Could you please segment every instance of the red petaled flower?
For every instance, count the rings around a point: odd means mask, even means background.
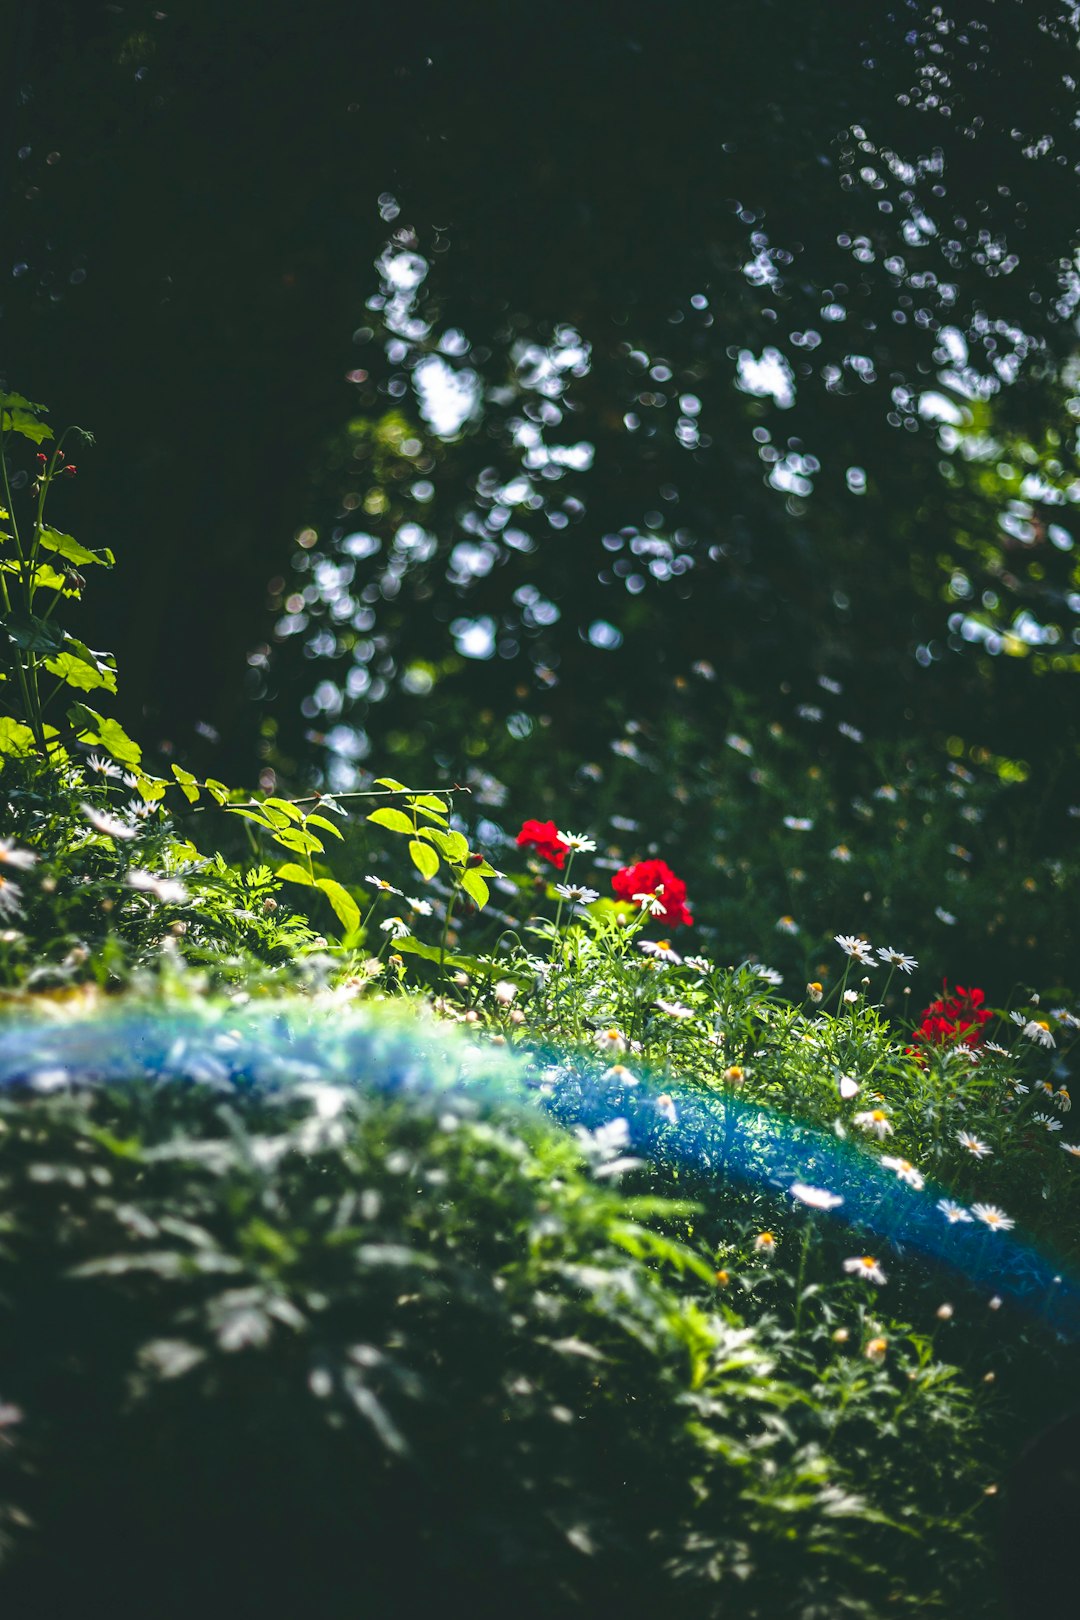
[[[525,821],[517,837],[517,846],[524,848],[534,848],[539,855],[560,870],[564,867],[566,855],[569,851],[569,846],[559,838],[554,821],[541,822],[534,819]]]
[[[985,992],[980,988],[955,985],[950,993],[947,982],[943,982],[942,996],[931,1003],[922,1013],[920,1023],[914,1032],[914,1039],[926,1045],[941,1046],[961,1044],[974,1048],[981,1043],[983,1026],[992,1020],[993,1014],[985,1005]]]
[[[692,926],[694,920],[685,905],[687,891],[685,883],[661,860],[651,859],[620,869],[612,878],[612,886],[617,897],[624,900],[633,901],[635,896],[658,894],[663,907],[652,913],[665,927]]]

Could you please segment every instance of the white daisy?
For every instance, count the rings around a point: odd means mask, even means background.
[[[783,818],[783,822],[784,826],[792,830],[805,831],[809,831],[813,829],[814,823],[812,819],[792,816],[788,815]]]
[[[794,936],[798,935],[800,931],[800,927],[793,917],[785,914],[778,919],[775,925],[777,931]]]
[[[956,1138],[962,1147],[980,1159],[990,1155],[993,1151],[988,1145],[967,1131],[962,1130],[956,1133]]]
[[[829,1210],[838,1207],[844,1202],[843,1197],[825,1189],[797,1182],[789,1188],[790,1196],[814,1209]]]
[[[965,1223],[970,1223],[974,1217],[965,1208],[952,1200],[946,1198],[939,1201],[935,1207],[946,1217],[950,1224]]]
[[[1005,1083],[1010,1086],[1014,1094],[1023,1095],[1028,1094],[1030,1088],[1018,1079],[1014,1078],[1006,1078]]]
[[[889,802],[896,802],[899,796],[895,787],[890,784],[886,783],[874,790],[873,797]]]
[[[725,741],[727,746],[746,757],[752,756],[754,751],[750,741],[736,734],[732,733],[726,736]]]
[[[685,965],[700,973],[708,973],[712,971],[713,964],[706,958],[696,955],[685,957]]]
[[[905,1159],[885,1156],[881,1161],[883,1166],[893,1170],[901,1181],[917,1190],[922,1190],[925,1184],[924,1176],[915,1166]]]
[[[602,1052],[613,1054],[621,1056],[627,1051],[627,1039],[617,1027],[610,1027],[604,1030],[597,1031],[592,1039]]]
[[[1063,1113],[1071,1112],[1072,1104],[1071,1097],[1067,1087],[1062,1086],[1055,1095],[1053,1099],[1054,1105]]]
[[[1047,1114],[1040,1112],[1036,1112],[1031,1115],[1032,1122],[1037,1123],[1043,1126],[1047,1132],[1052,1133],[1062,1131],[1062,1122]]]
[[[659,941],[643,940],[638,941],[638,948],[644,953],[663,962],[678,965],[684,959],[673,949],[667,939]]]
[[[603,1079],[627,1086],[636,1086],[638,1082],[638,1077],[622,1064],[614,1064],[605,1070],[602,1075]]]
[[[755,1251],[771,1254],[776,1250],[777,1241],[773,1233],[768,1231],[762,1231],[755,1236],[753,1247]]]
[[[917,960],[912,957],[893,948],[883,948],[879,947],[876,952],[880,960],[894,968],[898,968],[907,975],[919,966]]]
[[[847,1273],[855,1275],[862,1279],[881,1284],[886,1283],[886,1277],[875,1258],[870,1256],[856,1256],[843,1260],[843,1270]]]
[[[592,839],[584,836],[558,830],[557,837],[571,852],[592,852],[596,850],[598,844]]]
[[[841,1075],[838,1081],[839,1096],[845,1101],[853,1099],[858,1093],[860,1089],[859,1083],[851,1077]]]
[[[557,884],[555,888],[560,897],[573,903],[589,904],[599,898],[599,892],[586,886],[567,884]]]
[[[893,1133],[893,1127],[890,1122],[887,1111],[881,1108],[877,1108],[854,1114],[853,1123],[858,1127],[874,1135],[880,1140]]]
[[[935,907],[935,916],[943,923],[947,925],[955,925],[957,921],[956,916],[940,907]]]
[[[677,1112],[672,1096],[667,1093],[662,1093],[656,1097],[656,1108],[671,1126],[677,1124]]]
[[[1009,1055],[1007,1049],[995,1042],[988,1040],[982,1043],[982,1049],[1002,1056]]]
[[[22,893],[18,885],[0,874],[0,916],[8,918],[22,915]]]
[[[839,843],[829,851],[829,857],[843,864],[849,864],[852,859],[852,853],[849,847],[843,843]]]
[[[430,902],[423,898],[411,897],[406,897],[408,905],[411,911],[417,915],[425,917],[432,915],[433,908]]]
[[[862,743],[864,740],[864,734],[854,726],[846,722],[840,722],[837,727],[838,732],[857,743]]]
[[[752,973],[774,988],[780,986],[783,982],[783,977],[777,970],[762,964],[755,964],[750,967]]]
[[[668,1016],[679,1020],[692,1019],[695,1015],[693,1009],[681,1003],[658,999],[655,1003],[655,1007]]]
[[[380,923],[380,929],[388,933],[392,939],[397,940],[408,936],[410,932],[408,924],[399,916],[392,916]]]
[[[133,868],[126,874],[125,883],[134,889],[151,894],[162,903],[182,905],[187,903],[190,897],[186,886],[177,879],[168,877],[158,877],[145,870]]]
[[[27,870],[37,863],[39,856],[32,851],[17,848],[12,839],[2,838],[0,842],[0,866],[6,866],[19,870]]]
[[[834,940],[846,954],[861,965],[872,967],[877,965],[873,960],[871,944],[863,939],[853,936],[836,935]]]
[[[100,755],[91,754],[86,761],[87,768],[106,778],[117,778],[121,776],[121,768],[110,760]]]
[[[1063,1142],[1059,1144],[1063,1151],[1076,1158],[1080,1158],[1080,1144],[1071,1142]]]
[[[641,910],[645,911],[651,916],[656,916],[666,911],[662,897],[663,885],[660,885],[656,891],[649,893],[639,893],[632,896],[633,902],[638,905]]]
[[[1015,1226],[1015,1221],[1010,1218],[997,1206],[977,1203],[972,1206],[972,1214],[992,1229],[1004,1231],[1011,1229]]]
[[[136,835],[135,829],[127,823],[86,803],[82,803],[81,807],[83,814],[94,830],[103,835],[124,840],[133,839]]]
[[[823,718],[823,711],[818,707],[814,705],[804,704],[797,705],[796,713],[799,718],[815,723],[819,723]]]
[[[1022,1027],[1022,1034],[1032,1041],[1049,1048],[1055,1047],[1056,1042],[1047,1022],[1043,1020],[1030,1019]]]
[[[402,891],[391,884],[386,880],[380,877],[373,875],[365,875],[364,882],[371,885],[382,892],[392,894],[398,896],[402,896]]]

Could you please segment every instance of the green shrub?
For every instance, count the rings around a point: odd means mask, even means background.
[[[403,1616],[426,1613],[752,1617],[984,1612],[975,1524],[986,1476],[975,1450],[978,1415],[970,1393],[925,1340],[879,1317],[891,1354],[880,1360],[818,1328],[800,1340],[771,1315],[751,1325],[723,1304],[709,1261],[659,1230],[689,1213],[658,1199],[623,1193],[611,1140],[561,1131],[539,1113],[511,1056],[410,1019],[360,1018],[330,997],[253,1014],[211,1003],[9,1028],[0,1040],[0,1303],[0,1503],[4,1504],[0,1602],[8,1614],[69,1614],[90,1605],[130,1619],[210,1613]]]

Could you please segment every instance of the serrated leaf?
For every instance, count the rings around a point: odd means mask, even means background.
[[[8,755],[23,757],[34,752],[35,738],[31,728],[8,716],[0,716],[0,755]]]
[[[103,668],[89,662],[70,652],[64,652],[46,661],[45,669],[74,689],[88,691],[100,689],[115,693],[117,689],[115,670],[107,666]]]
[[[95,551],[82,545],[71,536],[44,526],[39,532],[38,542],[40,546],[61,556],[66,560],[77,566],[101,565],[107,567],[114,567],[115,559],[113,552],[107,548]]]
[[[201,795],[196,777],[175,764],[171,764],[171,770],[173,775],[189,803],[196,803]]]
[[[300,884],[309,887],[314,886],[314,881],[307,869],[296,863],[285,863],[277,869],[276,876],[280,879]]]
[[[464,871],[461,878],[461,886],[480,910],[487,904],[490,897],[490,893],[488,885],[477,869],[471,868]]]
[[[372,823],[386,828],[392,831],[409,835],[414,834],[414,827],[412,819],[401,810],[390,807],[383,807],[369,814],[367,820]]]
[[[316,880],[316,886],[325,893],[346,934],[351,934],[358,928],[360,921],[360,911],[356,902],[344,887],[334,879],[324,877]]]
[[[436,875],[439,868],[439,856],[430,844],[414,839],[409,842],[408,851],[415,867],[425,879],[429,879]]]

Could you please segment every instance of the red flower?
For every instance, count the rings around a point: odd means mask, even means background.
[[[570,847],[559,838],[554,821],[541,822],[533,819],[525,821],[517,837],[517,845],[522,848],[533,847],[542,858],[552,863],[557,869],[562,870]]]
[[[928,1045],[940,1046],[963,1044],[973,1048],[981,1043],[983,1026],[992,1020],[993,1014],[985,1005],[985,993],[981,988],[956,985],[950,994],[948,984],[944,981],[942,996],[930,1004],[922,1013],[920,1024],[914,1032],[914,1039]]]
[[[667,927],[692,926],[694,920],[685,905],[687,891],[685,883],[661,860],[654,859],[640,862],[630,867],[622,868],[612,877],[612,885],[617,898],[632,901],[635,895],[659,893],[663,908],[652,914]]]

